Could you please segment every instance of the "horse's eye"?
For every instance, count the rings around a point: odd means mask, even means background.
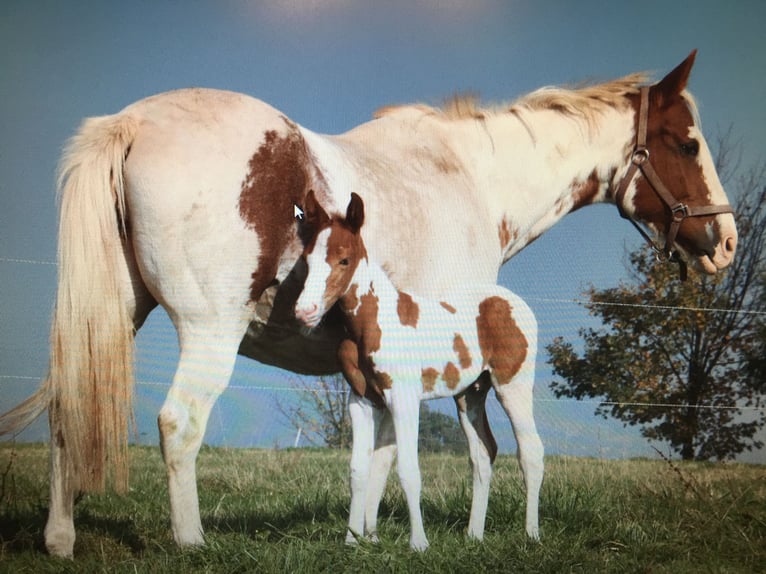
[[[339,265],[344,266],[348,266],[349,264],[349,259],[345,258],[339,261]]]
[[[683,143],[680,146],[681,152],[685,155],[691,157],[696,157],[699,152],[699,145],[698,141],[694,140],[690,140],[689,142]]]

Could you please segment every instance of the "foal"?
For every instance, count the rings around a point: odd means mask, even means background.
[[[512,384],[515,399],[511,417],[527,491],[526,530],[532,538],[538,539],[538,496],[543,474],[543,447],[536,430],[532,410],[532,395],[537,327],[532,311],[518,296],[497,285],[463,288],[448,302],[424,300],[397,290],[383,269],[368,261],[360,230],[365,219],[362,198],[352,193],[345,218],[329,218],[310,191],[305,203],[306,221],[315,230],[303,253],[309,271],[303,291],[296,304],[296,316],[313,328],[337,300],[346,316],[350,337],[338,349],[344,376],[353,388],[349,409],[352,421],[351,498],[347,543],[364,532],[364,513],[373,451],[384,407],[391,411],[398,452],[398,471],[409,509],[411,528],[410,546],[421,551],[428,547],[420,509],[421,478],[418,463],[419,401],[459,395],[472,384],[481,384],[480,375],[488,371],[494,388]]]

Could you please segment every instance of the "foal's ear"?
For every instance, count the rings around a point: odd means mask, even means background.
[[[694,49],[685,60],[669,73],[659,82],[652,88],[653,95],[657,98],[658,105],[662,105],[673,97],[679,95],[687,86],[689,76],[698,50]]]
[[[322,207],[317,200],[313,189],[310,189],[306,196],[303,209],[307,224],[315,230],[319,230],[329,224],[330,220],[329,216]]]
[[[352,191],[350,201],[347,210],[345,219],[347,224],[351,229],[353,233],[358,233],[364,222],[364,203],[360,196],[353,192]]]

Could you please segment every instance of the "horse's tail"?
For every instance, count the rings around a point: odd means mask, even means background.
[[[34,394],[11,410],[0,416],[0,436],[18,433],[32,423],[49,406],[51,395],[50,379],[47,377],[43,383]]]
[[[60,435],[50,437],[65,449],[81,491],[103,491],[110,475],[116,492],[126,492],[128,481],[128,422],[132,415],[134,325],[128,308],[126,286],[119,275],[124,268],[124,242],[127,238],[123,166],[138,128],[138,121],[126,114],[87,119],[66,147],[60,164],[58,184],[60,208],[58,246],[58,290],[51,331],[51,354],[49,380],[51,418],[56,420]]]

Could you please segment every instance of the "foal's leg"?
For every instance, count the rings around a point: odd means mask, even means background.
[[[52,403],[49,408],[49,418],[51,434],[50,449],[50,503],[48,519],[44,532],[46,548],[51,555],[63,557],[72,557],[75,538],[75,531],[73,519],[73,504],[77,486],[74,479],[73,470],[61,434],[58,410]]]
[[[411,530],[410,545],[413,550],[424,551],[428,546],[428,541],[424,530],[420,505],[421,491],[421,478],[418,459],[418,438],[420,397],[416,390],[405,387],[400,389],[394,387],[386,398],[392,413],[398,449],[398,475],[408,503]]]
[[[350,478],[351,498],[348,529],[346,540],[346,544],[355,544],[358,538],[364,534],[364,509],[367,493],[367,486],[370,478],[371,456],[374,446],[375,432],[374,405],[367,399],[351,391],[349,401],[349,411],[352,427],[352,452],[350,466]]]
[[[534,353],[530,353],[518,374],[507,384],[500,385],[493,379],[496,395],[511,421],[518,448],[518,456],[524,479],[526,490],[526,532],[533,539],[539,539],[538,513],[539,495],[544,473],[544,448],[536,428],[533,412]]]
[[[180,344],[180,359],[172,385],[158,418],[161,448],[167,469],[171,512],[171,525],[175,541],[180,545],[196,545],[204,542],[199,510],[196,480],[196,459],[204,434],[209,415],[215,401],[228,384],[235,363],[238,346],[247,324],[227,328],[215,325],[215,318],[207,325],[178,325]]]
[[[375,445],[367,490],[365,517],[365,526],[367,534],[371,540],[377,541],[377,520],[380,503],[384,493],[388,478],[396,452],[396,439],[391,412],[387,409],[377,409],[375,414],[377,418]]]
[[[492,464],[497,452],[497,446],[488,423],[485,407],[486,398],[491,382],[487,372],[484,372],[474,384],[469,387],[466,391],[455,399],[460,423],[468,441],[470,461],[473,474],[473,483],[471,513],[467,532],[469,537],[481,540],[483,537],[492,471]]]

